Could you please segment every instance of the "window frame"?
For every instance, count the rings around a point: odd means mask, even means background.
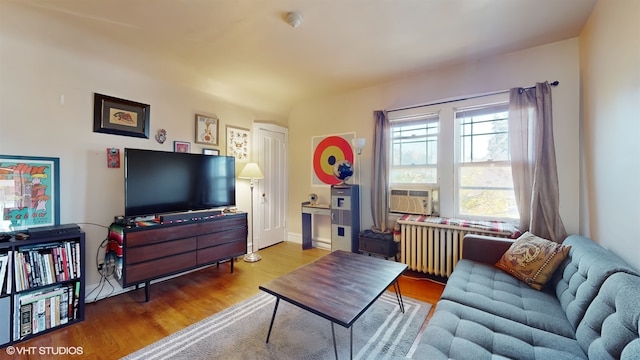
[[[390,187],[411,188],[437,187],[439,191],[439,204],[440,216],[473,220],[493,220],[517,223],[519,219],[489,216],[462,215],[459,206],[460,187],[461,145],[459,121],[456,117],[456,109],[474,108],[498,104],[508,104],[509,93],[504,93],[484,95],[461,99],[438,102],[426,105],[391,111],[388,112],[390,125],[389,138],[389,162],[388,166]],[[427,114],[438,114],[439,129],[437,140],[437,183],[405,183],[393,182],[391,178],[393,133],[393,123],[418,117]],[[494,165],[510,164],[510,161],[493,161]]]
[[[440,139],[440,127],[439,114],[431,112],[406,116],[401,116],[390,118],[389,141],[390,139],[389,152],[389,162],[388,166],[389,176],[389,183],[391,187],[402,187],[407,188],[418,187],[424,184],[431,186],[437,186],[439,169],[438,165],[440,161],[439,157],[440,151],[439,147]],[[424,124],[425,135],[418,135],[425,140],[419,141],[425,143],[425,164],[409,165],[400,163],[396,165],[394,163],[394,149],[397,139],[411,139],[410,135],[396,137],[394,129],[399,128],[408,127],[420,124]],[[435,169],[436,173],[436,181],[423,183],[409,182],[393,182],[393,175],[394,171],[399,169],[428,169]],[[428,162],[432,157],[429,153],[429,142],[435,141],[435,153],[436,160],[435,164]],[[435,123],[437,125],[435,134],[430,134],[429,128]]]

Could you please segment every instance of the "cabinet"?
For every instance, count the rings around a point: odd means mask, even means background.
[[[358,252],[358,235],[360,230],[359,189],[359,185],[332,185],[331,190],[331,251],[342,250],[352,252]]]
[[[16,240],[0,243],[0,320],[0,346],[16,343],[62,327],[76,323],[84,320],[85,290],[84,280],[85,248],[85,234],[81,231],[62,234],[53,232],[49,235],[41,235],[38,239]]]
[[[397,256],[398,250],[398,244],[393,239],[393,233],[376,233],[370,230],[366,230],[359,234],[359,250],[361,253],[365,253],[383,256],[386,260],[390,257],[394,257],[397,262],[398,260]]]
[[[150,282],[156,279],[231,259],[231,272],[233,272],[233,258],[247,254],[247,213],[237,213],[217,216],[201,220],[123,228],[116,230],[117,226],[112,226],[112,231],[121,232],[122,250],[122,274],[119,280],[122,287],[137,286],[144,283],[146,301],[150,300]]]

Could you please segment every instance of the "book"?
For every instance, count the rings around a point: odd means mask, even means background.
[[[7,280],[6,293],[11,295],[12,291],[13,281],[14,275],[13,277],[11,273],[13,270],[13,263],[14,253],[15,252],[11,251],[8,254],[8,259],[7,270],[8,268],[7,275]]]
[[[61,249],[62,255],[62,265],[64,272],[63,279],[68,281],[71,277],[69,265],[70,265],[69,258],[70,260],[70,255],[67,250],[66,243],[65,244]]]
[[[19,320],[20,328],[20,336],[21,338],[31,334],[32,332],[32,304],[31,303],[20,306],[20,322]]]
[[[74,246],[75,248],[74,255],[75,253],[75,263],[76,273],[76,277],[80,278],[82,274],[80,263],[81,261],[81,257],[80,242],[75,242]]]
[[[9,253],[0,255],[0,294],[3,293],[3,287],[5,282],[5,278],[7,277],[7,270],[9,259]],[[9,293],[9,291],[5,291],[5,293]]]
[[[52,316],[51,307],[52,298],[50,297],[44,299],[45,319],[45,324],[44,329],[48,329],[51,328],[52,324],[51,317]]]
[[[46,299],[41,297],[37,302],[33,303],[35,307],[32,317],[33,327],[32,331],[34,334],[42,331],[46,329],[46,323],[45,325],[46,319],[45,315],[46,313]]]
[[[13,264],[14,266],[13,271],[14,269],[15,283],[15,291],[17,292],[22,290],[22,285],[23,281],[22,279],[23,275],[23,271],[21,263],[21,253],[17,252],[14,251]]]
[[[60,307],[59,314],[60,312],[60,323],[65,325],[68,321],[69,301],[69,287],[65,287],[61,296],[59,305]]]
[[[60,313],[60,300],[62,295],[60,296],[55,296],[54,301],[51,306],[52,306],[52,322],[53,326],[58,326],[61,324]]]

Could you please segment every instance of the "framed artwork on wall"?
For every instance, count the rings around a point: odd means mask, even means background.
[[[26,229],[34,227],[58,225],[60,221],[59,184],[59,158],[23,156],[0,155],[0,232],[7,232]]]
[[[179,141],[174,141],[174,152],[190,153],[190,144],[189,142]]]
[[[203,154],[206,155],[220,155],[220,153],[219,149],[212,149],[204,148],[203,150]]]
[[[94,132],[136,137],[145,138],[149,138],[150,105],[113,97],[95,93],[94,98]]]
[[[355,133],[340,134],[325,136],[316,136],[312,137],[312,163],[313,167],[312,176],[312,185],[333,185],[342,182],[334,174],[334,166],[342,161],[347,161],[354,164],[354,151],[352,146],[352,142],[355,138]]]
[[[211,116],[196,114],[195,117],[195,142],[199,144],[203,144],[216,146],[219,144],[218,137],[219,132],[218,129],[218,119],[215,115]]]
[[[238,162],[245,162],[249,161],[250,151],[250,130],[248,129],[226,125],[226,152],[227,156],[234,156]]]

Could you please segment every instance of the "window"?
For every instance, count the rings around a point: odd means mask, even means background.
[[[511,173],[508,132],[508,103],[478,107],[457,109],[455,115],[459,129],[459,157],[457,167],[457,213],[462,216],[498,218],[518,218],[518,212],[516,204]]]
[[[519,218],[512,181],[508,137],[508,94],[504,93],[456,101],[452,101],[389,112],[390,130],[390,148],[389,181],[391,187],[439,187],[439,208],[441,216],[449,217],[506,220]]]
[[[428,114],[414,117],[401,119],[397,118],[393,123],[390,130],[391,135],[390,182],[394,184],[436,184],[438,171],[438,135],[439,129],[438,114]]]

